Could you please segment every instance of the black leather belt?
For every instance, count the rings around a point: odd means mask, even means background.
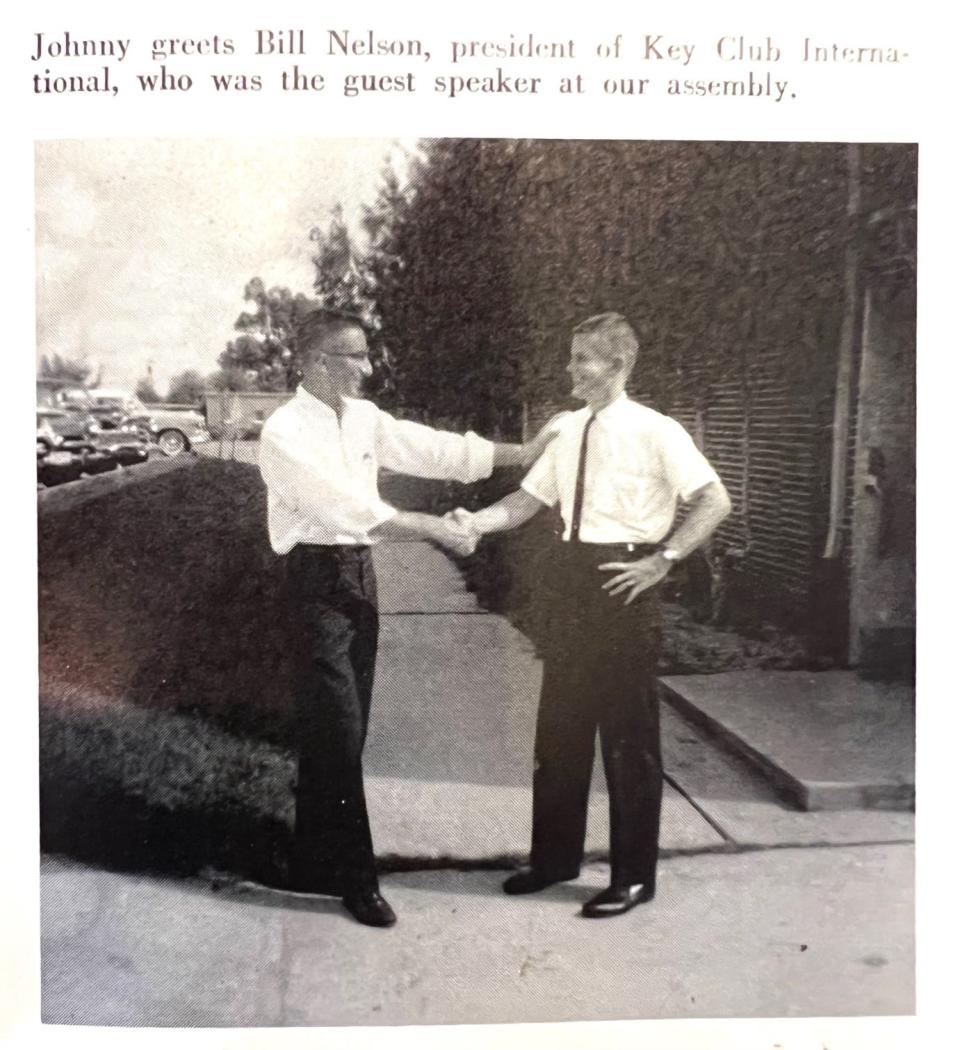
[[[321,556],[330,556],[357,557],[364,555],[371,550],[369,545],[336,544],[323,544],[297,543],[290,553],[296,552],[303,554]]]
[[[660,543],[641,543],[637,542],[621,543],[591,543],[580,541],[573,542],[565,541],[563,546],[573,551],[580,551],[585,554],[594,553],[608,555],[630,556],[634,559],[649,556],[663,549],[664,545]]]

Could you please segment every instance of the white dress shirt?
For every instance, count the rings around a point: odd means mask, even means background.
[[[622,395],[598,413],[588,435],[580,540],[587,543],[656,543],[663,539],[673,524],[678,504],[709,483],[720,479],[683,427],[674,420]],[[587,406],[560,419],[559,433],[521,483],[524,490],[549,507],[559,503],[564,523],[564,539],[569,539],[582,435],[592,411]]]
[[[299,543],[333,545],[364,545],[377,542],[370,532],[394,516],[398,511],[380,499],[377,484],[379,467],[423,477],[471,482],[490,476],[493,468],[493,444],[472,432],[462,435],[438,431],[416,423],[397,420],[368,400],[344,399],[340,419],[333,409],[300,387],[293,398],[274,412],[264,425],[260,440],[259,467],[268,491],[268,523],[271,546],[277,554],[286,553]]]

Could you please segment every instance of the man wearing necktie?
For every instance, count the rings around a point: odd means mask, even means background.
[[[473,515],[459,509],[451,516],[482,534],[516,528],[547,506],[560,505],[565,530],[540,584],[549,614],[535,746],[531,863],[505,880],[507,894],[531,893],[580,875],[595,738],[599,734],[610,803],[610,885],[583,906],[583,915],[595,917],[618,915],[654,897],[662,790],[659,715],[655,678],[660,642],[658,585],[674,564],[705,542],[731,508],[724,485],[683,428],[673,420],[626,397],[625,387],[636,360],[639,342],[630,324],[618,313],[606,313],[589,318],[574,329],[569,366],[573,395],[587,404],[559,420],[557,436],[514,493]],[[679,503],[687,505],[685,520],[672,532]]]

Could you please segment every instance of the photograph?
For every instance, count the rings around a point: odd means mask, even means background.
[[[40,1012],[44,1026],[235,1029],[789,1018],[902,1018],[916,1013],[915,854],[917,143],[882,141],[533,137],[348,137],[155,134],[43,138],[34,141]]]

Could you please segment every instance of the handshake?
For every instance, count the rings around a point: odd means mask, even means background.
[[[482,535],[474,520],[475,515],[463,508],[458,508],[447,513],[441,521],[436,539],[442,545],[452,552],[460,556],[467,556],[474,552]]]

